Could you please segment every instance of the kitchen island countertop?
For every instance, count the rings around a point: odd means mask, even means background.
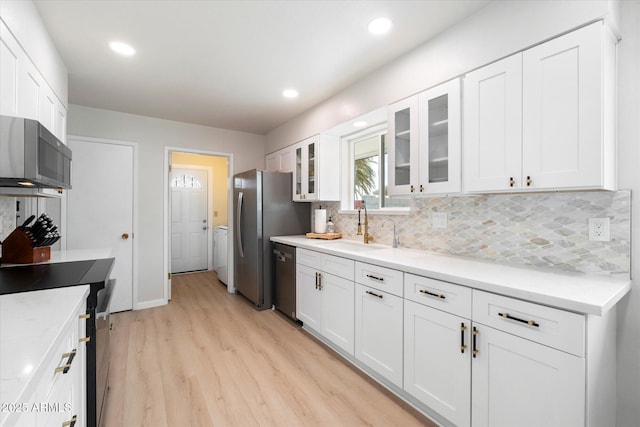
[[[46,367],[46,361],[57,357],[55,344],[60,334],[70,326],[72,322],[77,322],[77,312],[84,303],[89,292],[89,286],[76,286],[0,296],[0,339],[2,346],[0,353],[0,394],[3,407],[6,403],[8,409],[0,414],[0,424],[4,425],[10,415],[10,409],[30,410],[24,406],[35,390],[36,384],[35,378],[42,376]]]

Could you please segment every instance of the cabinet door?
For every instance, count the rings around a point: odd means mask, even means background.
[[[305,200],[318,200],[318,185],[317,176],[318,152],[319,148],[318,143],[318,138],[315,136],[312,140],[307,142],[304,149],[306,162],[306,173],[303,174],[305,182],[303,186],[305,190]]]
[[[266,170],[274,172],[277,172],[280,168],[280,157],[278,153],[277,152],[267,156],[266,157],[265,161],[266,165]]]
[[[35,120],[40,120],[41,101],[44,96],[44,88],[46,84],[38,71],[32,63],[25,56],[20,59],[19,70],[19,82],[18,95],[19,93],[18,106],[19,116]]]
[[[355,326],[356,358],[392,383],[401,388],[403,379],[403,302],[402,298],[371,288],[356,283]]]
[[[424,92],[419,95],[420,136],[419,153],[420,157],[419,172],[420,178],[418,192],[426,194],[451,193],[460,192],[461,173],[460,126],[460,79],[456,79]]]
[[[279,171],[282,172],[292,172],[294,169],[294,154],[292,149],[286,149],[279,154],[279,162],[280,166]]]
[[[318,288],[319,281],[316,270],[301,264],[296,264],[296,311],[297,318],[304,323],[304,325],[318,332],[321,332],[321,294]]]
[[[387,139],[389,146],[388,191],[389,195],[410,194],[417,191],[419,177],[418,173],[419,161],[419,156],[418,152],[419,144],[418,112],[419,104],[417,95],[389,106],[388,135]]]
[[[19,58],[21,54],[21,49],[17,42],[13,37],[4,23],[0,21],[0,114],[11,116],[18,116],[18,104]]]
[[[565,427],[585,425],[585,359],[478,324],[473,325],[479,330],[476,339],[477,355],[472,360],[472,415],[474,427],[547,426]]]
[[[470,425],[471,405],[471,363],[469,343],[470,329],[470,322],[466,319],[406,300],[404,304],[404,389],[420,401],[460,427]]]
[[[522,153],[522,54],[516,54],[470,73],[464,77],[464,191],[493,191],[517,189],[522,188],[521,175]]]
[[[321,331],[323,336],[352,356],[354,353],[354,282],[326,273],[320,273],[320,289],[322,296],[322,310],[321,315],[322,327]]]
[[[39,117],[38,121],[46,127],[51,133],[55,134],[56,106],[56,98],[53,92],[49,86],[45,82],[42,86],[43,91],[40,100],[40,104]]]
[[[535,47],[523,53],[523,168],[522,172],[526,188],[540,189],[578,187],[598,187],[602,185],[602,120],[603,94],[602,33],[604,28],[601,22],[573,32]]]
[[[294,149],[294,153],[295,161],[293,173],[293,201],[300,201],[304,199],[304,194],[305,190],[303,188],[304,177],[306,173],[306,162],[303,158],[303,154],[304,150],[303,144],[297,144]]]

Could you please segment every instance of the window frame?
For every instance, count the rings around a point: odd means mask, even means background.
[[[340,208],[339,213],[357,213],[357,211],[353,206],[354,197],[355,167],[355,143],[374,137],[380,137],[387,134],[388,128],[387,123],[383,122],[357,131],[341,137],[341,152],[343,152],[341,169],[342,176],[347,178],[342,180],[340,203]],[[410,212],[410,207],[382,207],[378,206],[374,207],[367,205],[368,212],[372,214],[393,215],[408,215]],[[378,185],[382,194],[384,174],[379,172],[378,177],[379,182]],[[378,151],[381,160],[383,158],[382,145],[380,142]],[[385,143],[388,147],[389,142],[387,137],[385,137]],[[380,196],[380,201],[384,198]]]

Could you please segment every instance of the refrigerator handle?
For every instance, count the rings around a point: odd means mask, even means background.
[[[241,216],[241,212],[243,204],[243,193],[241,190],[238,195],[237,207],[236,214],[236,221],[237,233],[236,233],[239,252],[241,257],[244,258],[244,253],[242,243],[242,237]]]

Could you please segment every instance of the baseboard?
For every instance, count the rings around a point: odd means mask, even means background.
[[[163,299],[157,299],[155,300],[147,301],[136,303],[134,310],[140,310],[145,309],[152,308],[165,305],[167,304],[167,301]]]

